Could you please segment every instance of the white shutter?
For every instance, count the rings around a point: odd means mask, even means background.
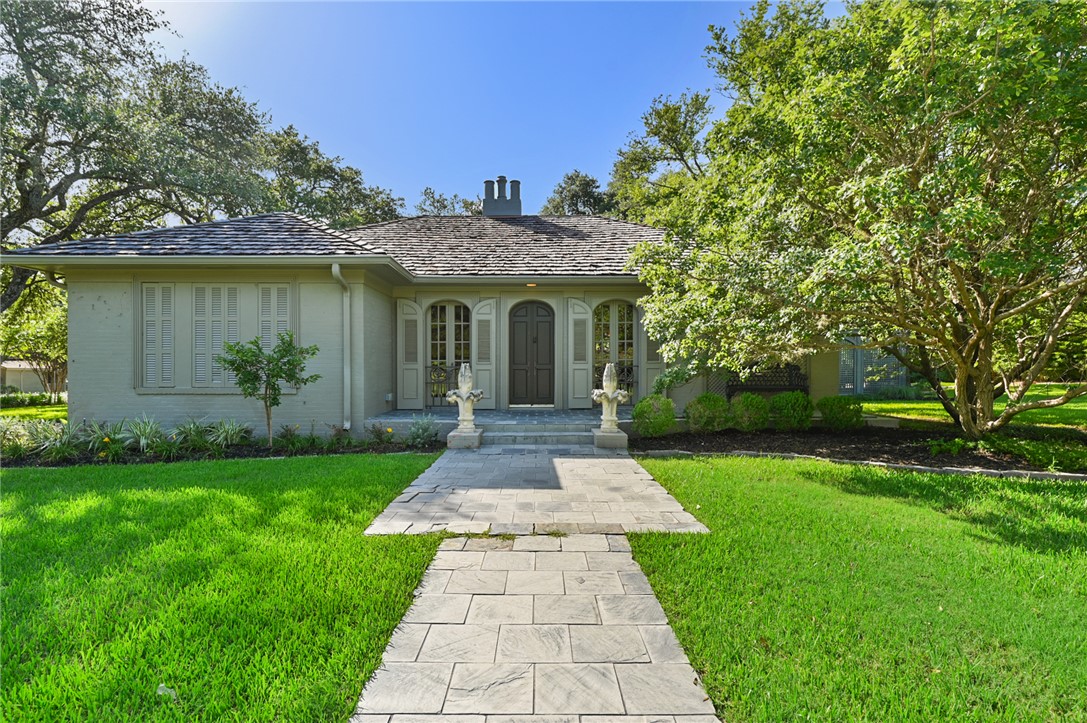
[[[397,403],[399,409],[424,409],[424,388],[423,365],[420,359],[420,349],[425,348],[422,339],[422,311],[419,305],[407,299],[399,299],[397,305],[397,341],[396,345],[397,377]]]
[[[640,309],[637,309],[637,337],[644,352],[644,359],[640,361],[640,367],[637,391],[639,397],[646,396],[651,392],[652,386],[658,376],[664,372],[666,366],[660,353],[660,343],[648,337],[642,323],[643,315]]]
[[[141,387],[172,387],[174,382],[174,287],[170,284],[146,283],[141,285],[142,307],[142,340],[141,349],[143,357]]]
[[[232,375],[228,378],[221,364],[215,358],[223,353],[225,341],[238,341],[238,287],[217,285],[197,285],[193,289],[193,387],[221,387],[234,380]]]
[[[592,365],[591,352],[592,308],[582,300],[570,298],[568,302],[567,320],[569,325],[569,359],[570,377],[568,397],[568,407],[572,409],[591,407]]]
[[[259,293],[259,325],[261,344],[262,348],[267,351],[274,347],[278,340],[278,334],[290,331],[290,321],[289,284],[269,284],[260,286]]]
[[[471,337],[473,341],[472,359],[475,387],[483,390],[484,396],[476,406],[480,409],[494,409],[496,405],[497,389],[496,390],[497,376],[495,369],[496,350],[495,345],[495,332],[497,320],[497,300],[487,299],[476,304],[472,311],[471,318],[473,329]]]

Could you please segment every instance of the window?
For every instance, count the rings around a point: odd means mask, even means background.
[[[227,373],[215,358],[223,353],[224,343],[235,343],[239,341],[239,290],[237,286],[214,285],[193,285],[193,375],[192,386],[197,387],[221,387],[234,382],[233,375]]]
[[[471,335],[470,312],[467,306],[454,302],[445,302],[432,305],[429,309],[430,334],[429,339],[429,369],[427,377],[428,391],[431,406],[443,406],[445,393],[454,386],[457,373],[461,364],[471,362]]]
[[[175,290],[173,284],[145,283],[141,285],[142,331],[141,347],[143,355],[140,385],[149,388],[174,386],[174,308]]]
[[[620,386],[633,394],[636,377],[634,342],[635,330],[635,314],[633,304],[621,301],[612,301],[598,305],[593,312],[593,351],[594,383],[598,388],[602,383],[603,372],[607,363],[615,364]]]

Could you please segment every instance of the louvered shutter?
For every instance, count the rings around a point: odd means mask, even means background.
[[[568,407],[572,409],[591,407],[592,368],[591,363],[591,328],[592,308],[582,300],[570,298],[568,302],[567,322],[569,326],[569,367],[571,376],[568,385]]]
[[[494,409],[496,405],[497,389],[495,332],[498,305],[496,299],[486,299],[476,304],[472,311],[471,318],[473,326],[472,366],[474,374],[475,387],[483,390],[485,396],[477,404],[478,409]]]
[[[278,334],[290,331],[290,323],[289,284],[270,284],[261,286],[259,290],[259,327],[262,348],[267,351],[274,347],[278,340]]]
[[[223,387],[228,382],[233,383],[234,377],[228,374],[215,359],[223,353],[225,342],[237,342],[239,332],[238,287],[215,285],[196,285],[193,289],[193,387]]]
[[[141,387],[173,387],[174,380],[174,286],[169,284],[146,283],[141,285],[142,309],[142,353],[143,357]]]
[[[421,322],[423,317],[421,307],[414,302],[406,299],[399,299],[397,305],[397,338],[396,349],[397,371],[397,405],[399,409],[422,409],[424,405],[424,390],[423,365],[420,359],[420,349],[423,348]]]

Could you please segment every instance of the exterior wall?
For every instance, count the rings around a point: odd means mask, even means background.
[[[363,307],[354,312],[354,329],[363,331],[361,335],[356,333],[356,340],[361,338],[363,344],[362,353],[353,364],[356,370],[354,390],[356,403],[354,415],[356,429],[367,418],[395,408],[395,350],[396,322],[395,301],[390,294],[391,290],[382,288],[371,282],[366,286],[362,295]]]
[[[839,353],[835,351],[817,353],[808,358],[807,365],[807,371],[809,378],[809,391],[812,399],[816,401],[827,396],[836,396],[839,392]]]
[[[253,294],[260,283],[285,282],[292,285],[292,326],[301,345],[318,344],[319,354],[307,364],[307,372],[321,374],[321,379],[297,392],[287,392],[272,417],[275,429],[284,424],[297,424],[302,432],[328,433],[325,425],[342,424],[343,399],[342,346],[342,292],[328,271],[309,270],[290,273],[249,269],[180,271],[149,268],[125,272],[102,270],[71,270],[67,275],[69,298],[69,418],[75,421],[98,419],[113,421],[145,415],[172,426],[190,418],[214,420],[232,418],[250,425],[262,435],[264,427],[263,406],[256,400],[244,399],[235,388],[201,388],[193,386],[192,291],[193,283],[227,283],[240,287],[242,295]],[[139,387],[140,284],[146,282],[173,282],[175,290],[175,356],[174,387],[164,389],[143,389]],[[258,334],[257,321],[243,309],[239,335],[242,342]]]
[[[463,285],[405,286],[394,288],[393,293],[397,300],[405,300],[417,305],[420,313],[420,351],[422,367],[426,367],[429,359],[429,347],[421,343],[429,338],[428,308],[435,303],[456,301],[474,310],[481,301],[493,299],[497,305],[492,333],[494,340],[494,388],[485,390],[493,395],[494,407],[501,409],[509,407],[509,313],[517,305],[526,301],[540,301],[549,306],[555,314],[555,409],[570,407],[571,363],[572,356],[571,341],[570,299],[577,299],[593,310],[600,303],[616,300],[634,304],[645,288],[636,283],[601,286],[549,286],[542,281],[539,287],[514,286],[472,287]],[[657,365],[646,363],[647,343],[640,323],[636,323],[635,350],[635,363],[638,368],[637,394],[642,397],[653,383],[649,370]],[[397,404],[398,408],[415,408],[402,397],[398,389]],[[592,327],[590,315],[588,332],[591,336]],[[398,337],[397,344],[402,345],[405,341]],[[590,365],[592,349],[589,345]]]
[[[31,369],[21,368],[3,368],[0,380],[0,386],[10,386],[18,388],[20,391],[28,393],[35,392],[43,392],[44,389],[39,378]]]

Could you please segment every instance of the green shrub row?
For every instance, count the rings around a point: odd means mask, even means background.
[[[0,408],[23,407],[48,405],[54,403],[49,393],[45,392],[35,392],[5,391],[0,397]],[[61,393],[61,402],[65,401],[66,395]],[[10,389],[9,386],[4,389]]]
[[[827,397],[814,404],[808,394],[800,391],[793,391],[778,394],[768,399],[760,395],[748,392],[739,394],[730,401],[718,394],[706,392],[687,404],[686,418],[689,431],[697,433],[711,433],[731,428],[744,432],[755,432],[772,427],[785,431],[801,431],[811,428],[814,411],[818,408],[826,426],[837,431],[856,429],[864,426],[861,401],[854,397]],[[671,400],[659,394],[652,394],[639,401],[633,409],[633,431],[644,437],[662,436],[674,430],[676,425],[675,406]]]
[[[191,419],[171,430],[146,417],[112,423],[95,421],[77,425],[59,421],[0,417],[0,455],[7,462],[26,461],[50,464],[81,462],[171,461],[181,459],[219,458],[229,456],[247,456],[268,450],[266,441],[255,438],[251,427],[234,420],[207,421]],[[411,449],[423,449],[437,445],[439,430],[432,416],[415,418],[406,436],[398,440],[390,428],[371,427],[365,439],[356,439],[341,427],[330,425],[330,435],[301,434],[298,425],[283,425],[273,439],[273,450],[283,454],[305,454],[386,448],[391,445]]]

